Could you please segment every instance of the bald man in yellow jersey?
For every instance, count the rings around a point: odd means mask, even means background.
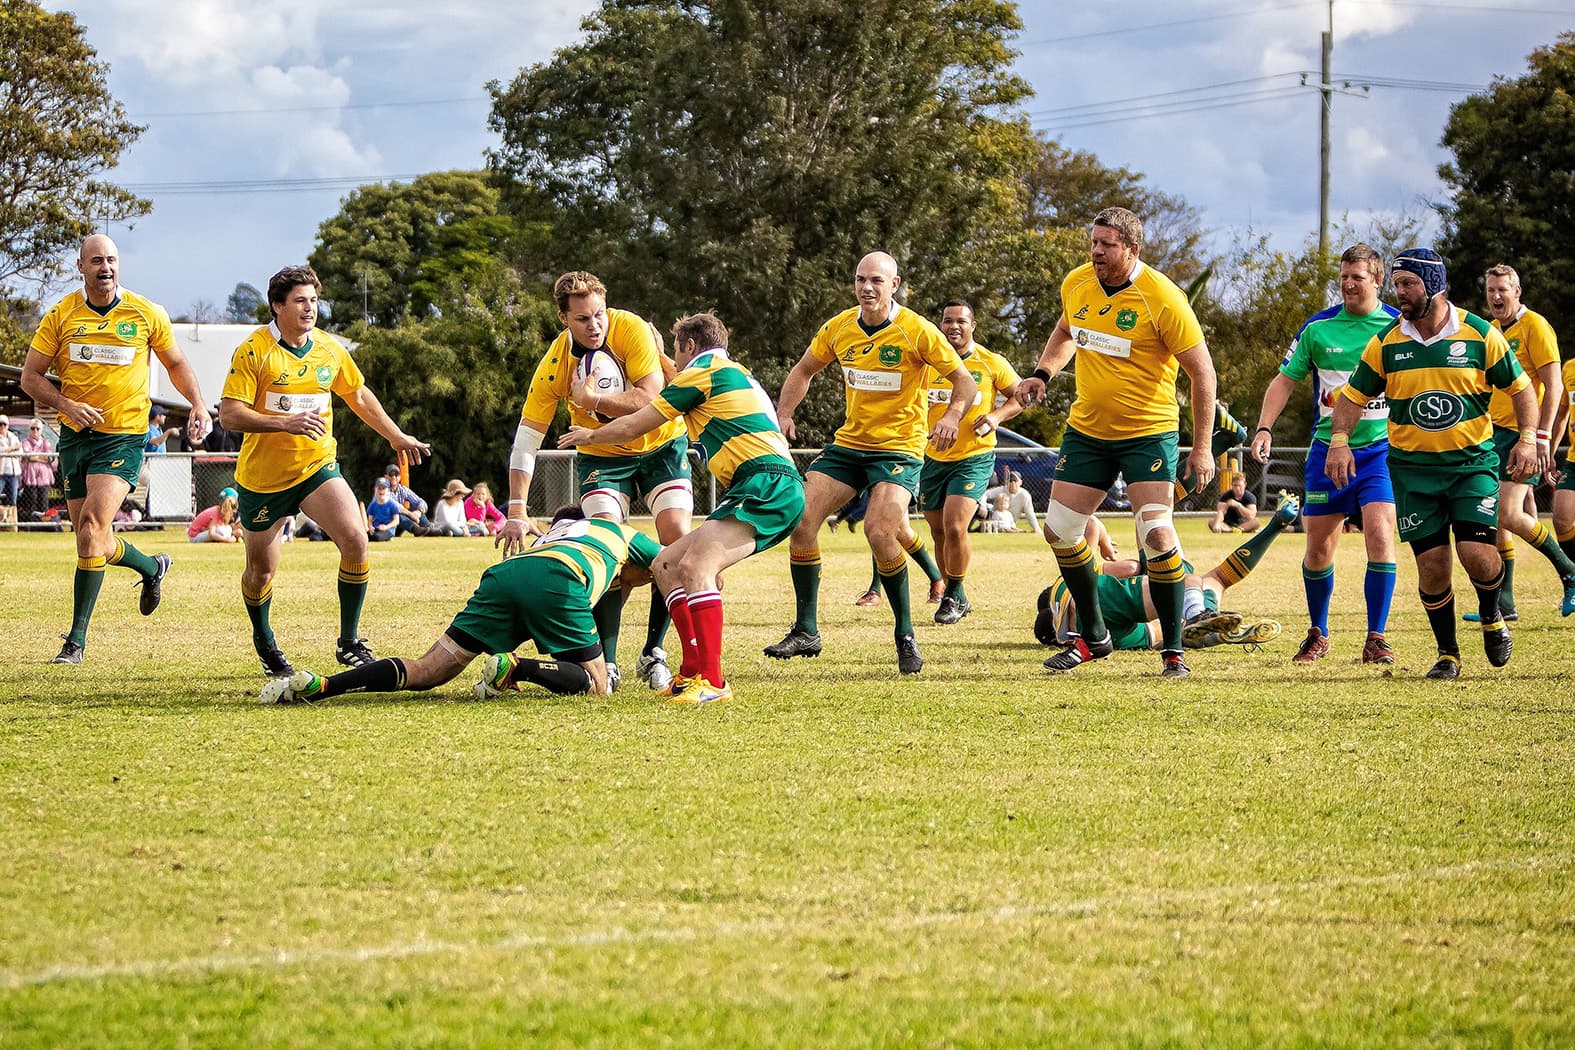
[[[783,641],[765,648],[766,655],[779,659],[817,656],[822,649],[816,621],[821,566],[818,533],[826,518],[866,487],[870,488],[865,533],[893,611],[899,672],[918,673],[924,664],[912,632],[905,549],[898,535],[905,529],[908,503],[917,492],[926,440],[942,452],[955,445],[963,413],[973,404],[978,388],[966,366],[933,323],[894,301],[901,280],[895,259],[885,252],[872,252],[858,262],[853,286],[858,304],[826,322],[783,383],[777,410],[780,429],[790,441],[796,436],[792,415],[806,395],[811,378],[835,359],[842,371],[847,407],[846,421],[806,473],[805,512],[790,540],[791,575],[796,599],[796,619]],[[952,382],[952,395],[933,427],[928,424],[928,389],[931,370]]]
[[[1531,383],[1538,405],[1536,440],[1539,474],[1514,479],[1508,472],[1509,453],[1519,438],[1513,401],[1503,390],[1494,389],[1489,405],[1494,448],[1500,462],[1499,522],[1495,541],[1504,563],[1504,582],[1498,599],[1506,621],[1518,619],[1513,592],[1515,536],[1521,537],[1553,564],[1563,589],[1561,612],[1565,617],[1575,613],[1575,564],[1560,548],[1554,536],[1538,518],[1531,494],[1541,475],[1556,468],[1553,450],[1554,421],[1564,400],[1557,335],[1546,318],[1524,306],[1519,274],[1507,264],[1496,264],[1485,272],[1485,290],[1492,326],[1503,333],[1510,348]],[[1480,618],[1469,612],[1461,618],[1475,622]]]
[[[403,431],[385,412],[345,347],[334,336],[315,327],[321,284],[311,267],[287,267],[271,277],[266,291],[274,322],[256,330],[234,351],[220,406],[220,425],[244,435],[235,472],[247,562],[241,580],[254,646],[267,676],[287,679],[295,670],[280,650],[270,623],[273,578],[279,565],[283,522],[302,510],[322,528],[339,549],[338,594],[341,618],[335,658],[346,667],[363,667],[376,659],[359,635],[359,620],[369,579],[368,537],[359,504],[336,464],[332,398],[335,393],[397,452],[418,464],[431,447]]]
[[[1179,443],[1178,368],[1189,375],[1195,440],[1186,471],[1199,489],[1211,480],[1215,471],[1210,441],[1215,421],[1216,373],[1199,323],[1184,294],[1169,278],[1139,261],[1143,228],[1138,216],[1123,208],[1107,208],[1096,215],[1090,230],[1090,262],[1072,271],[1061,284],[1062,313],[1032,376],[1022,382],[1019,396],[1028,404],[1042,395],[1047,382],[1075,356],[1077,388],[1045,517],[1045,529],[1078,612],[1080,629],[1067,649],[1044,662],[1051,671],[1067,671],[1114,651],[1098,602],[1096,558],[1084,538],[1086,525],[1119,473],[1126,479],[1140,545],[1145,549],[1150,590],[1161,628],[1162,676],[1180,678],[1191,674],[1182,656],[1184,576],[1182,553],[1172,518],[1175,471]]]
[[[1569,442],[1565,460],[1558,464],[1558,474],[1553,503],[1553,522],[1556,538],[1562,551],[1570,558],[1575,559],[1575,413],[1570,410],[1575,407],[1575,357],[1563,364],[1562,380],[1565,395],[1553,430],[1554,434],[1565,433],[1568,424],[1567,438]]]
[[[962,418],[957,439],[949,449],[927,448],[920,483],[920,508],[928,522],[946,587],[934,616],[936,624],[953,625],[973,610],[963,584],[972,557],[968,529],[993,473],[997,426],[1019,413],[1023,406],[1015,398],[1020,378],[1006,359],[973,341],[976,321],[970,304],[956,298],[943,305],[939,327],[977,384],[978,392]],[[930,422],[935,426],[951,401],[950,379],[934,373],[928,391]],[[996,408],[997,394],[1006,399]]]
[[[606,285],[592,273],[576,270],[559,276],[553,288],[563,330],[549,347],[533,374],[511,452],[507,520],[495,541],[506,555],[524,549],[526,536],[541,534],[527,513],[528,494],[535,471],[535,459],[560,404],[568,406],[571,425],[592,429],[642,409],[663,389],[668,377],[657,330],[650,322],[632,312],[608,307]],[[623,442],[586,444],[575,457],[581,507],[585,515],[626,522],[633,497],[641,495],[652,514],[658,538],[665,546],[688,533],[694,508],[685,426],[675,419],[650,432]],[[664,691],[673,678],[662,645],[670,620],[662,595],[653,587],[645,645],[635,670],[652,690]],[[628,591],[613,589],[601,597],[595,612],[614,690],[621,679],[616,662],[621,615]],[[577,377],[577,364],[598,349],[614,357],[626,381],[623,390],[605,393]]]
[[[167,313],[161,306],[120,286],[118,248],[108,236],[96,235],[83,240],[77,261],[84,289],[68,294],[44,316],[33,338],[22,372],[21,387],[37,404],[56,413],[62,436],[58,447],[63,485],[75,535],[77,566],[73,582],[73,622],[54,663],[81,664],[88,628],[107,564],[130,568],[141,576],[140,612],[149,616],[160,603],[162,581],[171,564],[168,554],[147,555],[112,532],[113,516],[136,483],[142,463],[149,408],[150,353],[159,356],[176,388],[191,405],[187,430],[195,443],[207,433],[208,410],[193,370],[175,343]],[[61,381],[58,391],[46,376],[52,369]]]

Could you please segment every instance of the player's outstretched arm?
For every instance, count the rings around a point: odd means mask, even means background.
[[[807,350],[785,379],[778,398],[777,409],[778,424],[784,435],[790,440],[797,438],[793,420],[793,413],[807,394],[810,381],[828,362],[823,361]]]
[[[959,366],[947,376],[952,385],[951,397],[946,410],[931,431],[928,440],[937,449],[943,451],[952,447],[955,441],[962,416],[973,404],[978,392],[977,384],[965,366]]]
[[[667,420],[655,407],[647,404],[632,414],[624,415],[596,429],[576,426],[569,429],[558,441],[558,448],[563,449],[589,444],[622,444],[662,426]]]
[[[1261,464],[1267,463],[1272,446],[1272,428],[1286,405],[1295,387],[1295,381],[1281,373],[1276,373],[1265,392],[1255,432],[1250,445],[1250,453],[1255,461]]]
[[[388,415],[370,388],[364,385],[357,388],[345,397],[345,401],[354,413],[389,442],[395,452],[405,452],[412,464],[420,464],[426,455],[430,455],[431,449],[429,445],[404,432]]]
[[[1047,341],[1035,367],[1034,374],[1022,380],[1018,387],[1017,397],[1024,406],[1032,405],[1043,396],[1049,379],[1053,378],[1071,359],[1076,349],[1068,322],[1063,314]]]

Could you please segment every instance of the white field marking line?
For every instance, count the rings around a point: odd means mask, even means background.
[[[239,955],[219,955],[87,965],[61,964],[30,972],[0,969],[0,988],[9,990],[66,981],[89,981],[110,978],[154,978],[342,962],[358,963],[419,957],[647,943],[656,944],[753,935],[814,932],[815,927],[781,920],[711,926],[640,929],[615,928],[557,935],[516,934],[490,941],[425,940],[357,948],[305,948]],[[865,927],[894,931],[970,922],[998,924],[1026,918],[1090,915],[1105,910],[1182,903],[1207,903],[1241,897],[1262,898],[1297,893],[1441,881],[1491,871],[1534,869],[1572,862],[1567,855],[1543,855],[1514,860],[1484,861],[1375,875],[1221,886],[1194,890],[1160,890],[1051,904],[1007,905],[983,911],[951,911],[892,916]]]

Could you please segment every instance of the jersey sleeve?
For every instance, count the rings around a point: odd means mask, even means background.
[[[1280,362],[1279,373],[1295,381],[1305,380],[1311,372],[1311,354],[1307,339],[1309,325],[1305,325],[1293,339],[1289,349]]]
[[[708,397],[708,372],[704,369],[689,368],[681,372],[650,403],[665,419],[672,420],[699,407]]]
[[[42,319],[30,343],[30,349],[55,360],[57,360],[61,344],[59,336],[60,331],[58,310],[52,308]]]
[[[339,364],[332,388],[342,399],[365,385],[365,378],[352,356],[342,345],[336,345],[336,354]]]
[[[649,568],[660,554],[662,549],[661,545],[647,535],[631,529],[628,547],[630,561],[642,567]]]
[[[916,337],[917,349],[922,360],[934,371],[936,376],[942,378],[952,375],[956,370],[965,368],[964,362],[951,345],[934,327],[926,324],[919,327]]]
[[[248,339],[239,346],[234,353],[221,393],[221,398],[237,400],[251,407],[255,404],[257,389],[257,375],[260,364],[252,345],[252,340]]]
[[[1525,373],[1501,332],[1495,328],[1489,328],[1485,340],[1486,345],[1485,372],[1488,383],[1513,395],[1530,384],[1530,379]]]
[[[177,348],[168,312],[161,305],[149,302],[149,329],[148,346],[153,352],[161,354]]]
[[[993,376],[996,392],[1000,393],[1015,386],[1020,382],[1021,378],[1011,364],[1003,356],[995,355]],[[987,406],[986,411],[993,409],[993,405]]]
[[[624,371],[631,385],[652,374],[663,376],[661,357],[657,346],[653,326],[635,314],[619,313],[617,333],[609,333],[609,343],[616,334],[619,348],[624,352]]]
[[[1533,337],[1530,341],[1529,354],[1533,369],[1539,369],[1549,364],[1559,365],[1560,357],[1557,337],[1551,325],[1543,318],[1538,315],[1532,328]]]
[[[1387,384],[1382,362],[1382,342],[1376,335],[1368,343],[1357,366],[1348,382],[1340,391],[1341,395],[1352,402],[1363,405],[1384,392]]]
[[[570,367],[561,363],[567,352],[560,336],[538,364],[532,378],[521,414],[521,422],[544,433],[550,428],[561,398],[555,380],[560,368]]]
[[[835,356],[835,349],[833,339],[833,331],[835,319],[822,325],[813,339],[807,351],[818,360],[824,363],[830,363]]]
[[[1172,357],[1204,343],[1204,334],[1194,311],[1179,288],[1175,288],[1167,297],[1156,321],[1156,325]]]

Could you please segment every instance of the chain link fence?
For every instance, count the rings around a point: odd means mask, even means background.
[[[199,512],[218,503],[220,490],[234,485],[235,454],[148,454],[140,480],[115,523],[118,529],[187,526]],[[1175,507],[1178,515],[1212,515],[1220,487],[1228,484],[1231,471],[1242,472],[1260,507],[1272,507],[1282,490],[1302,498],[1307,447],[1275,448],[1268,463],[1259,465],[1241,450],[1220,457],[1219,480],[1202,492],[1190,494]],[[14,523],[0,510],[0,530],[59,531],[70,526],[55,453],[29,455],[47,460],[49,481],[39,485],[41,472],[25,465]],[[538,453],[528,509],[533,516],[546,517],[561,506],[577,503],[580,496],[573,450],[544,450]],[[1055,449],[1010,448],[997,452],[995,481],[1003,484],[1007,470],[1019,472],[1038,512],[1046,507],[1057,458]],[[692,449],[690,453],[697,516],[709,515],[719,499],[718,484]],[[1099,510],[1121,514],[1131,509],[1119,482]],[[1552,489],[1545,481],[1534,490],[1539,513],[1551,513]],[[802,475],[820,449],[797,449],[791,454]],[[434,483],[427,494],[419,482],[412,487],[431,504],[441,487]],[[636,517],[650,514],[638,499],[630,509]],[[505,491],[493,493],[500,503],[508,499]],[[369,493],[357,490],[357,498],[366,499]],[[1183,461],[1191,449],[1180,449]]]

